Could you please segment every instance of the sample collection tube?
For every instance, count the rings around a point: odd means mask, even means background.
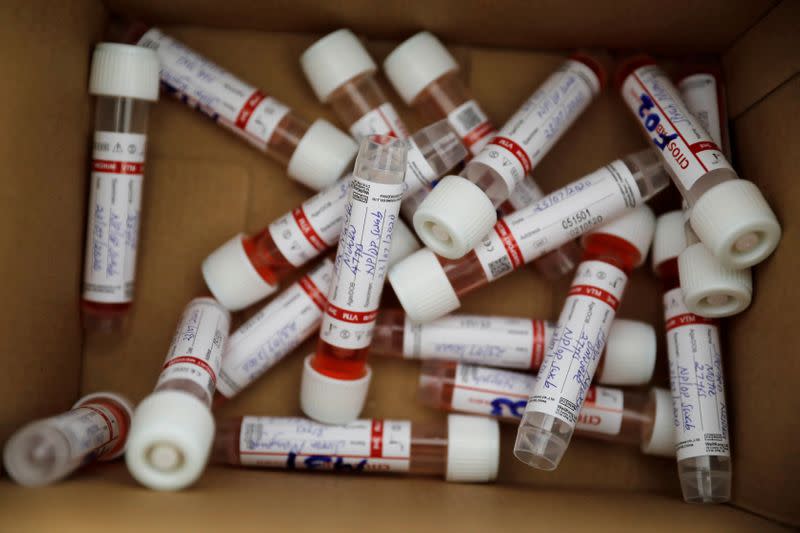
[[[746,268],[763,261],[775,248],[780,240],[781,228],[774,214],[756,185],[738,177],[718,145],[697,119],[689,111],[668,76],[648,57],[637,57],[630,60],[619,69],[618,76],[622,97],[640,124],[647,138],[652,141],[691,210],[691,225],[700,239],[722,264],[730,268]]]
[[[140,219],[149,103],[158,100],[158,58],[153,52],[133,46],[100,42],[95,48],[90,75],[89,92],[96,96],[94,136],[81,308],[84,328],[96,330],[113,331],[122,329],[133,300]]]
[[[97,392],[81,398],[71,410],[59,415],[30,423],[13,434],[6,443],[3,452],[3,463],[7,472],[15,482],[30,487],[47,485],[64,478],[76,470],[94,461],[111,461],[124,453],[134,407],[125,397],[109,392]]]
[[[496,417],[501,421],[518,424],[523,415],[528,398],[534,387],[536,376],[524,373],[452,362],[426,361],[422,366],[419,382],[418,397],[421,403],[437,409]],[[675,457],[674,435],[671,396],[668,390],[655,387],[647,393],[593,385],[587,391],[585,401],[578,415],[575,427],[576,435],[615,442],[638,445],[645,454]]]
[[[501,277],[555,249],[563,244],[643,203],[669,184],[669,179],[655,153],[650,149],[622,158],[546,196],[538,202],[498,221],[494,228],[481,243],[460,260],[450,260],[436,255],[432,250],[425,248],[397,263],[389,273],[390,282],[405,311],[414,322],[426,322],[440,317],[457,309],[460,305],[460,297]]]
[[[222,421],[214,443],[213,460],[218,463],[249,467],[315,470],[341,472],[400,473],[414,475],[441,476],[450,482],[488,482],[496,479],[499,462],[499,429],[497,421],[475,416],[449,415],[446,423],[421,423],[399,420],[356,420],[345,425],[328,425],[301,418],[262,417],[248,416]]]
[[[678,472],[684,499],[689,502],[704,503],[718,503],[730,500],[732,471],[719,328],[715,321],[692,314],[685,306],[679,281],[677,259],[687,244],[684,232],[682,212],[672,212],[658,218],[653,251],[653,265],[664,289],[664,313],[674,418],[675,446],[678,463]]]
[[[191,485],[204,470],[212,444],[215,425],[210,411],[230,324],[230,313],[211,297],[194,298],[185,308],[154,391],[141,402],[133,416],[126,455],[127,468],[136,480],[150,488],[160,490],[176,490]]]
[[[515,457],[537,469],[551,470],[557,467],[568,446],[589,387],[592,381],[629,276],[632,270],[644,262],[653,237],[655,218],[651,210],[644,205],[584,236],[585,255],[578,268],[560,316],[556,330],[547,351],[521,421],[514,449]]]

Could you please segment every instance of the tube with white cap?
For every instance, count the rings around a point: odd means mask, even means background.
[[[230,313],[211,297],[194,298],[186,307],[174,336],[154,392],[144,399],[137,408],[132,419],[126,459],[128,469],[135,479],[147,487],[158,490],[178,490],[193,484],[205,469],[213,439],[215,424],[210,410],[230,326]]]
[[[500,439],[497,421],[481,417],[461,415],[448,415],[446,423],[419,423],[402,420],[361,419],[342,425],[327,425],[301,418],[247,416],[223,421],[217,431],[212,458],[213,462],[246,467],[333,471],[339,473],[385,473],[444,477],[446,481],[480,483],[493,481],[497,475],[499,463]]]

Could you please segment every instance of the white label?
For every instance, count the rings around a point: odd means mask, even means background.
[[[451,315],[425,324],[414,323],[406,317],[403,340],[403,355],[407,358],[448,360],[474,364],[508,368],[537,369],[541,365],[545,349],[549,342],[555,325],[545,321],[515,318],[469,315]]]
[[[198,384],[207,392],[209,403],[214,394],[218,375],[221,365],[222,356],[229,329],[229,314],[221,305],[211,298],[196,298],[187,305],[175,334],[156,386],[156,390],[170,380],[188,380]]]
[[[568,60],[528,99],[478,155],[474,160],[490,167],[500,175],[510,191],[531,171],[589,104],[600,88],[598,78],[590,68],[579,61]]]
[[[720,148],[724,149],[722,130],[722,119],[720,115],[720,109],[717,82],[714,76],[710,74],[699,73],[687,77],[680,81],[678,86],[682,98],[687,108],[700,123],[703,129],[710,134],[711,138]]]
[[[519,419],[523,414],[527,400],[533,388],[536,377],[532,375],[492,368],[486,368],[478,366],[459,364],[456,368],[456,375],[453,388],[451,406],[454,410],[503,418]]]
[[[161,85],[170,93],[191,107],[199,110],[226,128],[239,135],[261,150],[265,149],[277,126],[290,110],[286,105],[245,83],[184,45],[154,28],[144,34],[138,44],[155,50],[159,56]]]
[[[605,346],[606,340],[627,281],[627,276],[622,270],[603,261],[583,261],[578,267],[552,339],[539,372],[537,381],[525,411],[541,412],[561,419],[574,427]]]
[[[610,435],[616,435],[620,433],[623,418],[624,396],[622,390],[598,386],[592,386],[587,391],[586,398],[575,425],[576,430],[592,433],[598,433]]]
[[[320,333],[321,339],[329,344],[346,349],[366,348],[371,342],[379,302],[388,266],[392,234],[396,223],[403,192],[404,184],[380,184],[354,177],[351,183],[351,192],[345,207],[345,216],[336,257],[333,278],[328,295],[328,302]]]
[[[326,303],[325,294],[332,278],[333,262],[326,257],[320,264],[281,293],[234,332],[228,339],[216,389],[227,398],[233,397],[276,364],[319,329]]]
[[[497,133],[487,116],[475,100],[468,100],[449,113],[447,119],[453,129],[459,136],[464,144],[470,151],[473,155],[477,155]]]
[[[676,439],[677,460],[701,456],[730,456],[727,416],[719,332],[715,321],[691,314],[685,305],[681,288],[675,288],[664,294],[664,301],[671,388]]]
[[[118,447],[122,421],[115,411],[102,403],[95,401],[90,401],[61,415],[52,418],[47,422],[61,432],[66,438],[69,444],[70,452],[70,459],[77,464],[84,464],[102,457]]]
[[[507,215],[541,200],[544,195],[540,188],[530,176],[526,176],[515,187],[507,201],[507,209],[501,208],[503,214]]]
[[[404,187],[405,185],[404,197],[412,195],[422,189],[431,189],[435,180],[438,176],[435,170],[427,160],[413,138],[408,138],[407,167],[404,179]]]
[[[408,134],[407,129],[400,119],[398,114],[392,105],[387,102],[376,108],[372,109],[351,125],[350,130],[351,135],[360,143],[364,138],[370,135],[386,135],[401,139],[407,138]]]
[[[270,235],[283,256],[295,267],[301,266],[336,244],[341,232],[344,209],[348,195],[352,176],[348,175],[338,181],[330,187],[306,200],[303,204],[277,219],[269,225],[268,230]]]
[[[295,469],[328,470],[354,472],[404,472],[409,470],[411,449],[411,423],[407,421],[389,420],[358,420],[343,426],[326,425],[302,418],[243,417],[240,434],[240,461],[242,465]]]
[[[622,161],[618,160],[546,196],[532,205],[510,214],[499,220],[487,237],[474,249],[488,280],[492,281],[538,258],[622,213],[624,209],[641,205],[642,199],[634,177]]]
[[[719,169],[732,169],[719,147],[697,119],[689,113],[678,92],[669,79],[657,65],[639,67],[625,79],[622,88],[622,95],[672,172],[684,189],[688,191],[697,180],[711,171]]]
[[[139,215],[145,155],[146,136],[141,134],[95,131],[88,218],[84,275],[83,297],[89,301],[109,303],[131,302],[135,275],[136,247],[138,239]]]

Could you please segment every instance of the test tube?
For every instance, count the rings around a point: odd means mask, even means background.
[[[424,248],[396,264],[389,273],[390,282],[406,313],[414,322],[427,322],[441,317],[460,307],[460,297],[509,273],[574,239],[591,229],[613,219],[643,203],[669,184],[669,179],[653,149],[648,149],[624,157],[546,196],[536,203],[498,221],[493,230],[471,251],[461,259],[451,260],[438,256],[430,249]]]
[[[719,329],[716,321],[692,314],[685,306],[678,275],[678,257],[686,246],[683,216],[679,210],[665,214],[658,219],[653,249],[653,267],[662,284],[665,322],[675,429],[675,442],[679,477],[684,498],[687,502],[704,503],[720,503],[730,500],[732,471]]]
[[[33,487],[48,485],[66,477],[76,470],[95,461],[111,461],[124,453],[133,411],[133,407],[127,399],[120,395],[108,392],[97,392],[83,397],[68,411],[59,415],[30,423],[13,434],[6,443],[3,452],[3,461],[5,469],[14,481],[24,486]]]
[[[423,324],[412,322],[400,309],[386,309],[379,312],[370,349],[373,356],[424,360],[449,361],[513,369],[538,370],[542,362],[545,350],[552,339],[556,324],[550,321],[524,318],[456,314]],[[616,319],[612,324],[605,350],[598,366],[595,378],[597,382],[612,385],[637,385],[649,383],[652,377],[656,356],[656,336],[654,328],[648,324],[634,320]]]
[[[559,319],[557,327],[546,354],[520,423],[514,449],[516,458],[534,467],[545,470],[554,470],[558,465],[569,444],[580,411],[593,378],[610,329],[631,271],[644,262],[653,237],[655,218],[651,210],[644,206],[630,211],[625,215],[592,231],[584,237],[584,257],[577,270]]]
[[[149,28],[140,22],[116,22],[109,31],[119,39],[155,50],[159,58],[161,84],[164,90],[191,108],[197,110],[227,130],[235,134],[283,166],[291,178],[314,190],[320,190],[333,184],[352,162],[358,147],[350,138],[327,121],[319,119],[310,124],[286,105],[267,93],[250,85],[156,27]]]
[[[96,95],[95,122],[82,295],[81,301],[82,321],[84,328],[109,332],[121,330],[133,302],[141,207],[148,111],[149,103],[158,100],[158,59],[153,52],[133,46],[110,43],[99,43],[94,50],[89,85],[90,94]]]
[[[342,123],[356,140],[360,141],[370,135],[385,135],[402,139],[408,137],[408,132],[394,107],[388,100],[375,79],[377,67],[367,51],[354,33],[347,29],[340,29],[325,36],[314,43],[303,53],[300,59],[301,67],[319,101],[330,105]]]
[[[436,409],[495,417],[502,422],[518,424],[523,415],[528,398],[533,390],[536,376],[524,373],[453,362],[425,361],[422,366],[417,395],[421,403]],[[642,453],[675,458],[675,450],[671,395],[668,390],[654,387],[647,393],[593,385],[587,391],[585,401],[578,415],[575,426],[576,435],[590,438],[640,446]]]
[[[435,189],[426,197],[414,215],[414,226],[422,241],[436,253],[449,259],[459,259],[477,245],[497,221],[495,208],[507,200],[514,189],[588,106],[603,84],[602,68],[593,60],[584,56],[576,56],[564,63],[521,107],[506,123],[501,130],[462,171],[462,176],[448,176],[442,179]]]
[[[687,108],[668,76],[657,66],[651,57],[634,57],[620,67],[617,77],[623,99],[639,122],[647,138],[652,141],[691,210],[691,225],[702,242],[726,267],[739,269],[749,267],[762,261],[774,251],[780,239],[781,228],[774,214],[756,185],[738,177],[718,145]]]
[[[210,411],[230,324],[230,313],[211,297],[194,298],[186,307],[177,328],[154,391],[141,402],[133,415],[126,457],[127,468],[135,479],[147,487],[158,490],[178,490],[193,484],[204,470],[212,444],[215,425]]]
[[[224,306],[233,311],[241,310],[274,293],[279,288],[279,281],[336,244],[341,232],[345,206],[348,196],[352,175],[348,175],[275,220],[265,228],[253,236],[238,234],[210,254],[202,264],[203,276],[210,291]],[[441,121],[422,129],[409,139],[409,149],[404,182],[406,195],[411,195],[431,187],[433,181],[466,157],[466,150],[445,122]],[[419,248],[418,240],[399,218],[392,242],[392,259],[400,255],[405,255]]]
[[[218,463],[247,467],[363,473],[386,473],[443,477],[450,482],[490,482],[496,478],[499,464],[499,429],[497,421],[481,417],[449,414],[446,423],[419,423],[401,420],[359,419],[344,425],[328,425],[301,418],[264,417],[248,416],[222,421],[215,440],[213,460]]]
[[[319,343],[316,352],[305,359],[300,396],[301,408],[308,417],[325,423],[342,424],[355,420],[361,411],[370,383],[371,371],[366,362],[385,278],[393,231],[397,221],[404,186],[403,178],[406,168],[407,141],[373,134],[363,141],[356,160],[350,193],[344,209],[345,216],[334,265],[333,279],[327,294],[328,301],[321,326]]]

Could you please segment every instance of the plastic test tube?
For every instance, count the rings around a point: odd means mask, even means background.
[[[133,299],[144,168],[147,122],[149,102],[158,100],[158,58],[150,51],[133,46],[101,42],[94,50],[88,92],[97,96],[90,193],[88,208],[86,247],[81,305],[83,324],[87,329],[111,331],[122,329]]]
[[[289,176],[310,188],[320,190],[334,183],[345,171],[352,161],[358,147],[349,137],[325,120],[318,119],[310,125],[282,102],[245,82],[157,28],[150,28],[137,22],[111,28],[122,40],[154,49],[159,56],[161,84],[165,91],[207,116],[221,126],[237,135],[285,167]]]
[[[644,454],[675,457],[672,400],[669,390],[654,387],[647,393],[593,385],[587,391],[585,401],[576,420],[575,433],[580,436],[639,446]],[[419,381],[418,397],[421,403],[437,409],[496,417],[502,422],[519,423],[536,379],[533,375],[505,370],[451,362],[427,361],[423,364]]]
[[[647,149],[616,161],[548,195],[538,202],[498,221],[494,228],[477,247],[461,259],[449,260],[438,256],[426,248],[414,253],[391,269],[389,279],[406,313],[414,322],[426,322],[440,317],[457,309],[460,305],[460,297],[503,276],[572,240],[594,227],[602,224],[643,203],[669,184],[669,179],[653,149]]]
[[[449,415],[446,423],[418,423],[401,420],[359,419],[345,425],[328,425],[301,418],[267,417],[246,416],[227,420],[221,423],[214,443],[213,462],[249,467],[315,470],[356,473],[402,473],[414,475],[442,476],[449,482],[488,482],[496,479],[499,463],[499,428],[496,421],[480,417],[461,415]]]
[[[81,398],[71,410],[59,415],[30,423],[13,434],[6,443],[3,452],[3,461],[6,470],[14,481],[25,486],[43,486],[64,478],[76,470],[94,461],[111,461],[124,453],[134,406],[125,398],[111,392],[97,392]]]
[[[230,316],[227,310],[212,298],[203,297],[190,300],[183,313],[154,391],[141,402],[133,415],[126,457],[127,468],[136,480],[150,488],[160,490],[177,490],[192,484],[204,470],[212,444],[215,425],[210,409],[230,324]]]
[[[352,175],[348,175],[280,217],[254,236],[238,234],[209,255],[202,264],[203,276],[210,291],[224,306],[233,311],[242,309],[272,294],[278,289],[279,281],[336,244],[340,234]],[[405,176],[405,194],[413,194],[422,189],[430,187],[433,180],[442,175],[462,160],[468,154],[446,122],[442,121],[422,129],[409,139],[409,151]],[[392,254],[405,255],[419,248],[418,242],[410,229],[399,220],[392,242]]]
[[[385,278],[393,231],[397,221],[403,190],[403,178],[406,168],[407,142],[392,137],[372,135],[363,140],[356,160],[350,193],[344,210],[345,218],[334,264],[334,274],[327,296],[328,301],[320,330],[320,339],[316,353],[306,358],[301,386],[300,403],[305,415],[322,422],[337,424],[349,423],[357,418],[363,406],[369,386],[371,371],[366,362]]]
[[[658,218],[653,250],[653,267],[662,282],[664,293],[664,309],[674,418],[675,440],[679,476],[684,498],[687,502],[716,503],[729,501],[731,492],[731,462],[719,328],[715,321],[692,314],[685,306],[678,276],[677,258],[687,244],[683,228],[683,218],[681,212],[670,212]]]
[[[475,247],[497,221],[495,208],[508,199],[513,190],[543,157],[597,95],[603,83],[602,68],[593,60],[581,56],[566,61],[521,107],[506,123],[501,130],[462,171],[462,176],[446,176],[424,200],[414,215],[414,226],[422,241],[436,253],[450,259],[458,259]]]
[[[739,178],[713,139],[689,111],[667,75],[648,57],[638,57],[630,60],[619,69],[617,77],[623,98],[639,122],[645,135],[652,141],[691,210],[691,225],[701,240],[724,265],[731,268],[746,268],[763,261],[776,247],[780,239],[781,229],[777,219],[758,188],[751,182]]]
[[[643,263],[653,237],[655,218],[651,210],[644,205],[584,236],[585,255],[579,265],[560,316],[554,338],[549,346],[520,423],[514,449],[515,457],[536,468],[550,471],[557,467],[569,444],[580,411],[593,378],[612,323],[631,270]]]
[[[356,140],[360,141],[370,135],[387,135],[402,139],[408,136],[407,130],[393,106],[387,99],[374,77],[378,67],[355,34],[347,29],[340,29],[318,40],[303,53],[300,59],[301,67],[317,97],[321,102],[330,104],[342,123]]]
[[[379,313],[370,350],[372,355],[410,359],[449,361],[513,369],[538,370],[543,360],[545,349],[552,339],[556,324],[550,321],[522,318],[455,314],[424,324],[414,323],[399,309],[386,309]],[[651,325],[638,321],[618,319],[613,322],[604,351],[595,376],[597,382],[614,385],[639,385],[649,383],[652,377],[656,358],[656,333]]]

